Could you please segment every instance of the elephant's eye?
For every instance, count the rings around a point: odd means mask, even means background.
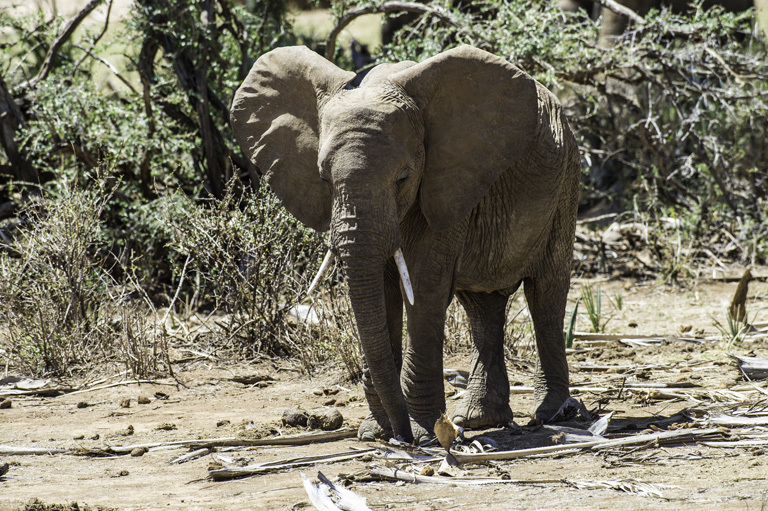
[[[397,180],[396,179],[396,184],[399,188],[400,187],[406,182],[409,176],[409,173],[407,169],[404,169],[400,174]]]

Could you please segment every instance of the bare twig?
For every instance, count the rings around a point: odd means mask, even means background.
[[[38,83],[46,78],[52,69],[55,61],[61,48],[72,35],[81,23],[103,0],[90,0],[65,26],[62,31],[52,43],[40,69],[35,77],[28,81],[21,84],[14,89],[14,93],[35,87]]]
[[[595,0],[596,2],[610,10],[618,14],[626,16],[639,25],[644,25],[645,23],[644,18],[631,9],[625,6],[620,4],[614,0]]]
[[[114,65],[105,59],[97,55],[93,54],[91,49],[87,49],[83,48],[79,45],[74,45],[74,47],[81,50],[86,54],[83,56],[83,60],[87,55],[108,67],[113,74],[136,95],[138,92],[133,86],[119,71]]]
[[[97,36],[92,42],[90,47],[88,50],[84,50],[85,54],[76,64],[74,69],[77,70],[82,64],[86,57],[86,56],[91,55],[91,53],[100,39],[102,38],[108,29],[113,0],[109,0],[107,8],[106,17],[105,22],[100,33]]]
[[[466,29],[463,25],[443,10],[414,2],[408,2],[390,1],[377,6],[371,5],[351,10],[342,17],[331,31],[326,40],[326,51],[325,58],[334,63],[336,40],[340,32],[350,24],[353,20],[362,15],[378,13],[410,12],[415,13],[432,15],[460,29]]]

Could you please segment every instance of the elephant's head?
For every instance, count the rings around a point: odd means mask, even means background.
[[[400,222],[416,206],[434,231],[446,230],[467,216],[502,173],[531,149],[538,129],[537,86],[531,78],[505,60],[465,45],[417,64],[409,62],[382,66],[373,70],[358,87],[353,86],[354,73],[343,71],[305,47],[278,48],[259,58],[235,96],[231,113],[233,129],[238,142],[287,208],[303,223],[320,231],[331,230],[330,242],[342,259],[349,280],[350,296],[366,360],[374,383],[395,434],[412,440],[408,415],[388,337],[383,288],[384,265],[401,244]],[[418,279],[416,275],[416,304],[418,308]]]

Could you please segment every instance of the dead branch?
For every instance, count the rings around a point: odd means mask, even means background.
[[[125,85],[135,94],[139,94],[138,93],[131,83],[124,77],[114,65],[105,59],[97,55],[93,54],[91,48],[86,49],[78,45],[73,46],[81,50],[86,54],[82,57],[84,58],[89,56],[94,59],[108,67],[113,74]]]
[[[72,35],[81,23],[103,0],[90,0],[65,26],[60,34],[52,43],[40,69],[35,77],[30,80],[19,85],[13,92],[17,92],[35,87],[38,83],[46,78],[52,69],[60,49]]]
[[[213,451],[209,448],[200,448],[202,449],[197,449],[175,458],[170,461],[169,464],[179,464],[194,460],[207,455]]]
[[[546,446],[545,447],[485,453],[468,454],[453,450],[449,451],[459,464],[465,463],[493,461],[522,458],[522,457],[561,454],[570,451],[576,452],[587,449],[596,450],[601,450],[634,445],[677,443],[707,439],[720,433],[720,428],[711,428],[707,429],[663,431],[658,433],[636,435],[614,440],[605,441],[604,439],[570,444]]]
[[[341,461],[346,461],[369,455],[373,453],[376,449],[369,449],[348,453],[326,454],[322,455],[301,457],[262,463],[249,465],[241,467],[235,466],[228,466],[221,468],[214,469],[209,472],[209,477],[214,480],[223,480],[249,476],[280,470],[322,463],[331,463]]]
[[[84,50],[85,54],[76,64],[74,69],[77,70],[82,64],[86,57],[86,56],[91,55],[91,53],[100,39],[102,38],[108,29],[112,6],[113,4],[113,0],[109,0],[107,8],[106,17],[104,25],[101,31],[92,42],[90,47],[88,50]],[[110,65],[110,68],[114,67]]]
[[[362,15],[380,13],[386,14],[400,12],[409,12],[421,14],[428,14],[436,17],[443,21],[461,29],[466,29],[460,22],[441,9],[436,8],[413,2],[406,2],[393,1],[386,2],[378,6],[366,6],[351,10],[342,17],[331,31],[326,40],[326,47],[325,58],[331,62],[335,61],[335,52],[336,40],[340,32],[350,24],[353,20]]]
[[[618,14],[626,16],[639,25],[644,25],[645,23],[644,18],[631,9],[625,6],[620,4],[614,0],[594,0],[598,3],[604,7]]]
[[[19,447],[0,445],[0,455],[4,455],[9,456],[14,455],[40,455],[63,454],[72,454],[76,449],[51,448],[41,447]]]
[[[350,428],[343,428],[338,430],[304,433],[270,438],[252,439],[233,437],[227,437],[208,439],[186,440],[170,442],[162,442],[123,446],[113,446],[108,449],[116,453],[127,453],[138,447],[144,447],[152,449],[192,448],[245,447],[283,445],[304,445],[341,440],[354,437],[357,433],[356,429]]]
[[[160,382],[153,380],[124,380],[126,381],[117,382],[110,384],[80,389],[70,392],[69,395],[74,395],[82,393],[106,389],[119,386],[123,386],[137,384],[171,385],[177,385],[176,383]]]
[[[370,471],[371,476],[382,479],[403,481],[413,483],[447,484],[461,486],[468,486],[494,484],[515,484],[519,485],[528,484],[552,484],[565,483],[565,480],[559,479],[508,479],[477,477],[452,477],[426,476],[412,473],[388,467],[375,467]]]

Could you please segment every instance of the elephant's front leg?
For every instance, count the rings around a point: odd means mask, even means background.
[[[445,314],[445,306],[439,309],[425,305],[408,308],[408,341],[404,354],[401,380],[408,407],[414,439],[417,444],[425,441],[432,437],[435,422],[446,409],[443,378],[443,349]]]
[[[402,342],[403,304],[399,284],[398,272],[394,260],[386,263],[384,284],[388,331],[396,367],[400,371],[402,367]],[[393,437],[392,429],[385,410],[380,400],[372,381],[369,369],[363,356],[363,385],[365,394],[369,407],[369,413],[358,428],[358,439],[371,441],[377,438],[387,439]]]
[[[453,420],[459,426],[470,428],[477,428],[506,425],[514,418],[509,403],[510,392],[503,347],[506,306],[509,296],[497,292],[489,293],[458,291],[457,295],[469,318],[474,349],[472,359],[467,394],[456,411]]]

